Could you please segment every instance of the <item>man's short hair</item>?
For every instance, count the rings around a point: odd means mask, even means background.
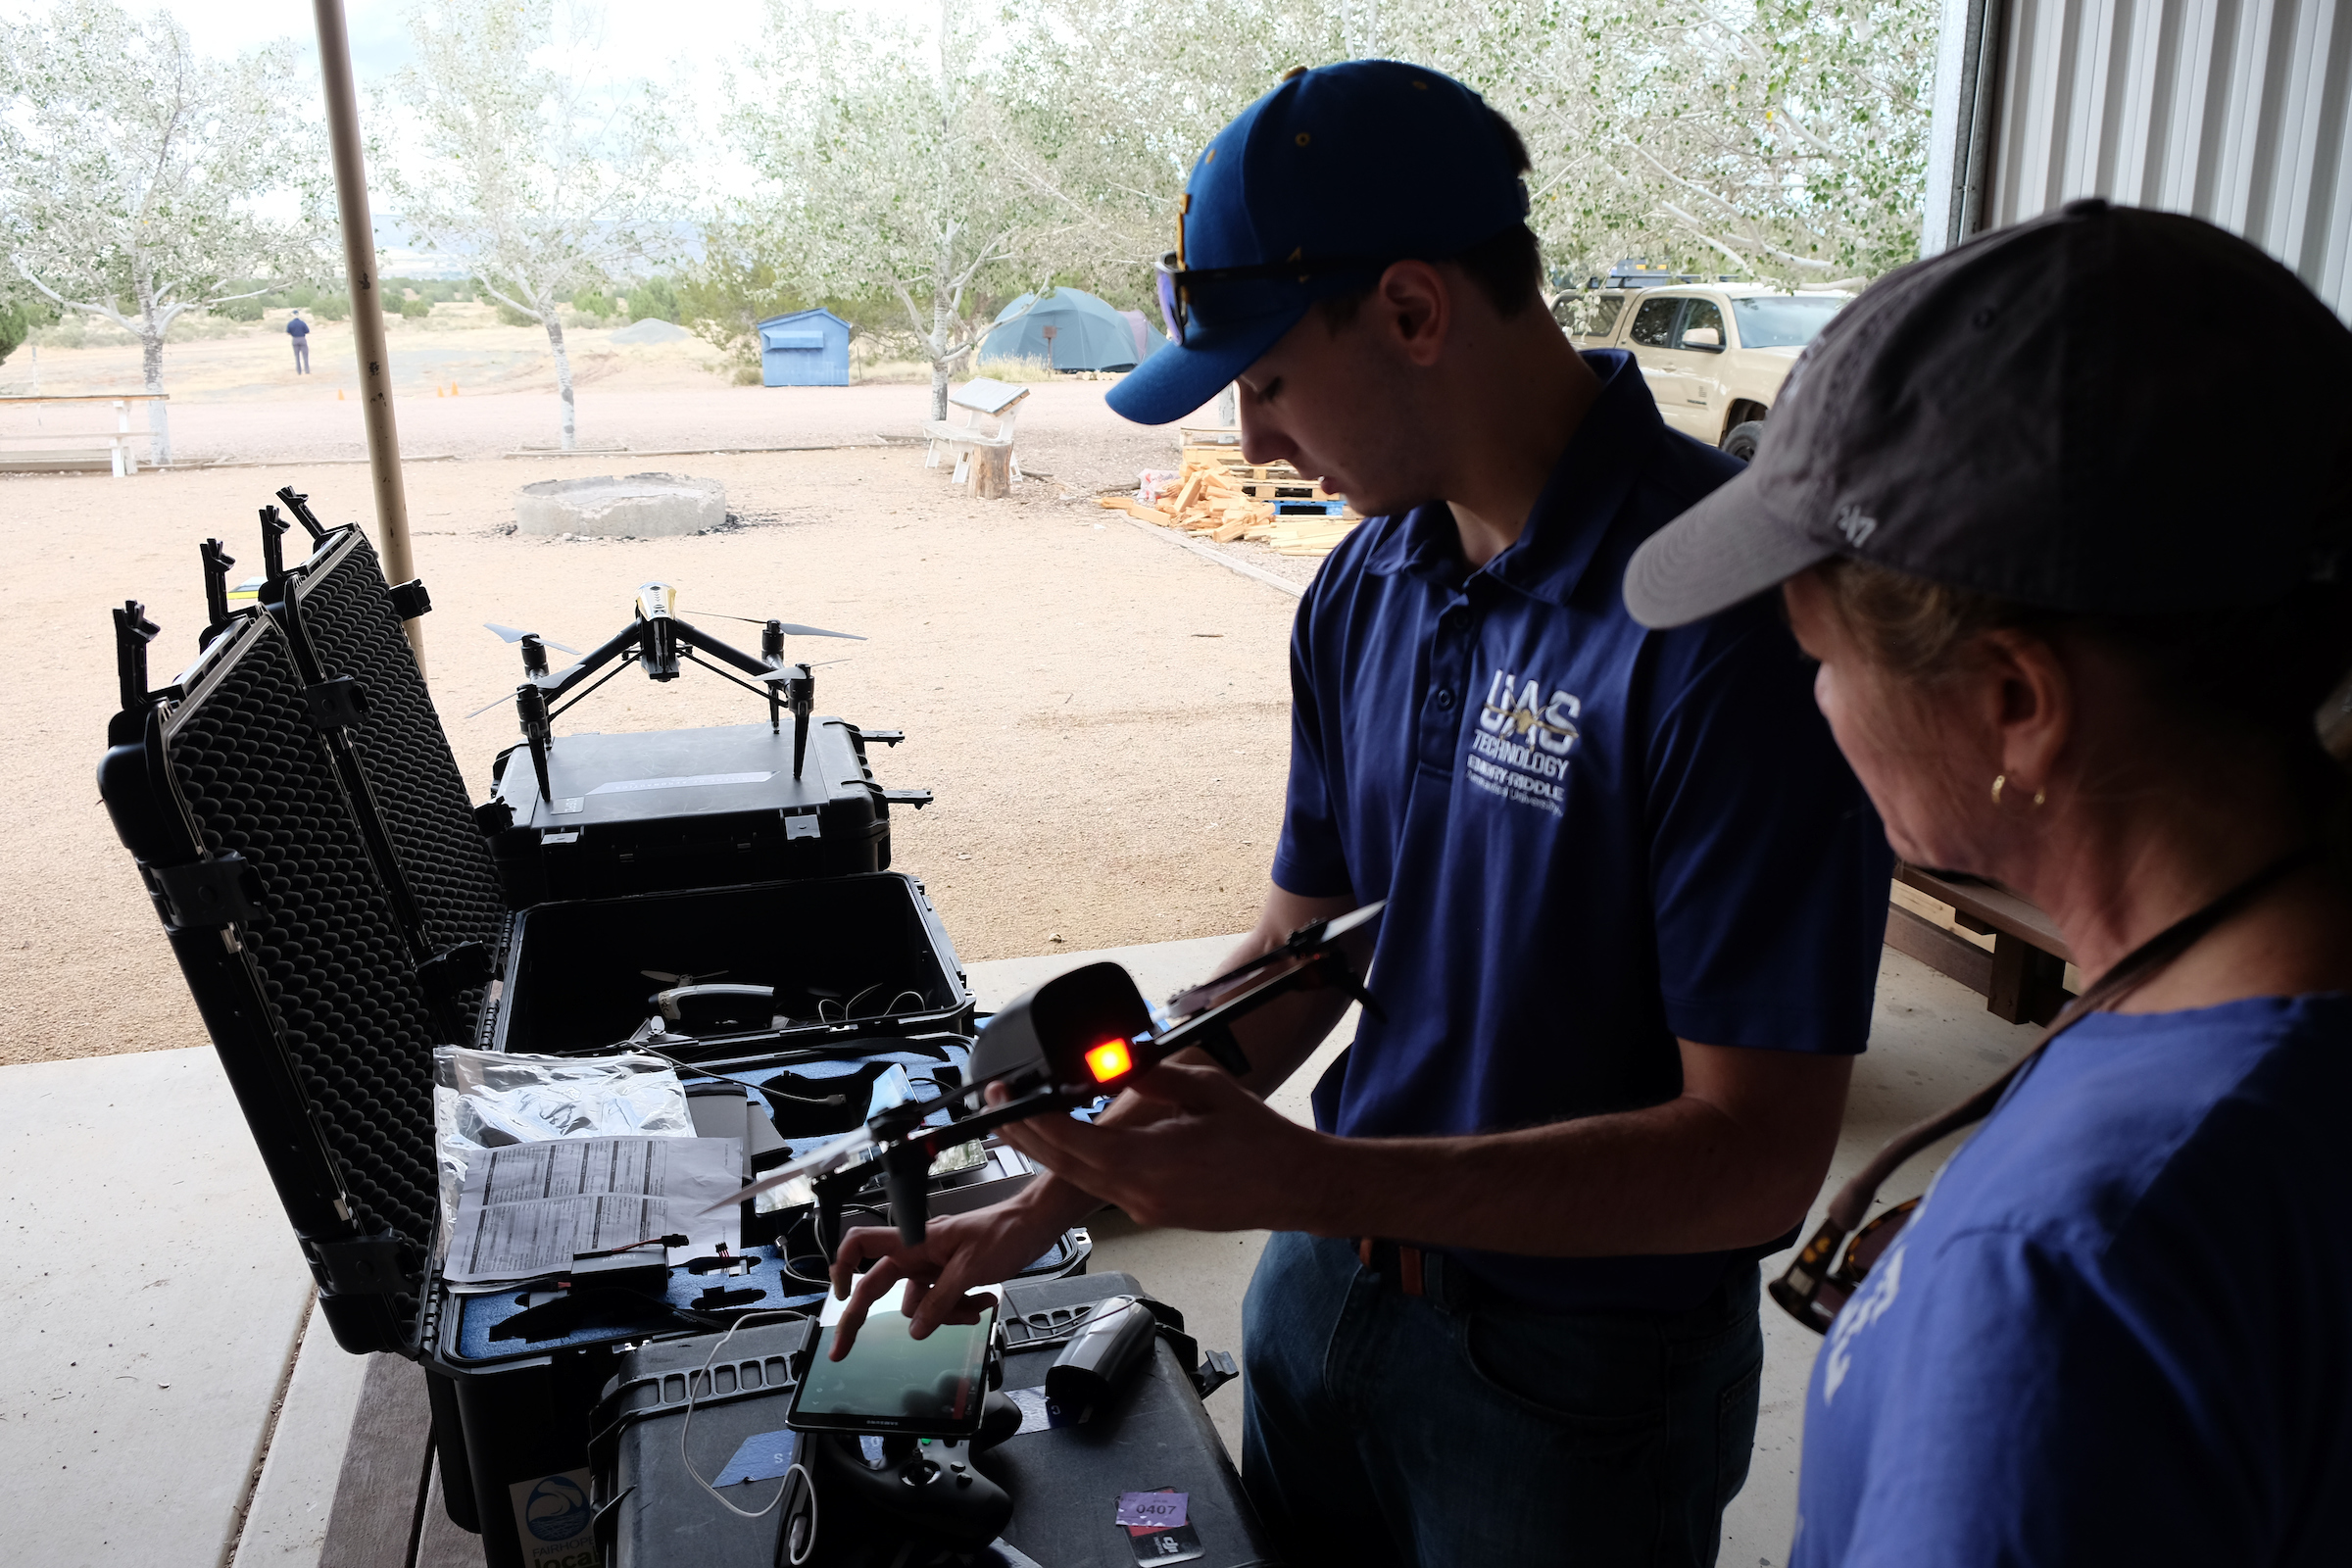
[[[1458,266],[1501,317],[1513,318],[1542,303],[1543,268],[1539,240],[1525,224],[1520,222],[1453,256],[1417,258]],[[1336,332],[1351,323],[1377,285],[1367,285],[1363,289],[1318,301],[1315,307],[1329,330]],[[1513,172],[1525,176],[1533,168],[1523,137],[1504,116],[1489,107],[1492,123],[1512,161]]]

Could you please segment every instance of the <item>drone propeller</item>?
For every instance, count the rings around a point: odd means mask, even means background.
[[[479,715],[504,703],[511,701],[513,697],[513,693],[507,693],[495,698],[463,716],[466,720]]]
[[[765,682],[777,682],[796,678],[800,665],[790,665],[780,669],[771,669],[758,678]],[[849,656],[830,661],[808,662],[806,667],[812,669],[850,662]]]
[[[537,634],[497,623],[483,623],[485,628],[496,634],[509,644],[518,643],[523,637]],[[581,658],[579,651],[542,636],[539,641],[548,648]]]
[[[730,972],[725,970],[709,972],[704,974],[671,973],[641,968],[640,975],[667,986],[684,987],[710,980]]]
[[[816,636],[857,640],[868,640],[861,635],[828,630],[791,622],[774,622],[786,636]],[[758,618],[709,612],[694,612],[699,618],[723,618],[765,627],[771,623],[767,618]]]

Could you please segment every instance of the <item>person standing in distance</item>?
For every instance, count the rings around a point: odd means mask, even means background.
[[[1011,1276],[1102,1200],[1149,1224],[1274,1230],[1246,1300],[1246,1484],[1288,1563],[1710,1563],[1749,1461],[1762,1358],[1757,1257],[1793,1237],[1826,1169],[1870,1017],[1891,868],[1881,826],[1811,701],[1807,671],[1775,609],[1754,605],[1665,634],[1634,623],[1617,589],[1633,550],[1741,466],[1665,427],[1637,365],[1622,352],[1578,356],[1544,309],[1517,133],[1474,93],[1435,71],[1366,60],[1293,74],[1216,136],[1193,169],[1161,284],[1175,345],[1116,385],[1109,403],[1140,423],[1175,421],[1238,379],[1244,455],[1319,475],[1367,514],[1302,597],[1292,640],[1294,748],[1285,819],[1259,925],[1235,957],[1256,956],[1307,921],[1387,900],[1367,982],[1380,1006],[1316,1089],[1313,1130],[1263,1104],[1338,1021],[1345,1000],[1303,993],[1257,1012],[1236,1032],[1254,1068],[1242,1079],[1178,1059],[1148,1073],[1097,1126],[1045,1116],[1004,1134],[1054,1173],[1001,1207],[935,1220],[921,1249],[872,1229],[845,1237],[833,1279],[860,1309],[904,1277],[915,1333],[977,1308],[966,1293]]]
[[[291,313],[285,329],[291,338],[297,374],[310,374],[308,342],[309,326],[297,310]]]

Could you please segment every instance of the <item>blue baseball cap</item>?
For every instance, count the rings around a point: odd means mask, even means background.
[[[1242,113],[1209,143],[1194,166],[1180,205],[1176,250],[1163,260],[1158,281],[1173,342],[1112,387],[1106,400],[1114,412],[1141,424],[1168,423],[1200,407],[1267,351],[1319,299],[1360,291],[1398,259],[1442,260],[1459,254],[1524,221],[1529,201],[1507,134],[1478,93],[1441,73],[1395,61],[1364,59],[1295,73]]]

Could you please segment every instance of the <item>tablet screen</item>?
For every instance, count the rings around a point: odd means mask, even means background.
[[[838,1362],[828,1359],[834,1326],[819,1329],[808,1369],[796,1392],[787,1422],[795,1428],[853,1431],[908,1432],[925,1435],[963,1436],[978,1431],[985,1393],[986,1358],[996,1316],[992,1307],[973,1325],[944,1324],[919,1343],[908,1335],[908,1320],[894,1307],[878,1303],[861,1328],[849,1354]]]

